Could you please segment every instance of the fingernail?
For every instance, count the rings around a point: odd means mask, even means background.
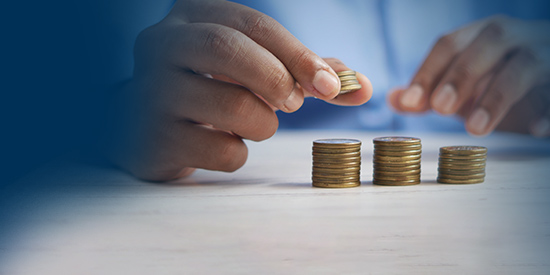
[[[490,117],[488,111],[483,108],[479,108],[472,113],[466,124],[470,132],[475,135],[483,135],[489,123]]]
[[[531,127],[531,134],[536,137],[545,137],[550,136],[550,121],[547,119],[543,118],[536,121]]]
[[[313,85],[316,90],[321,94],[325,96],[335,95],[333,96],[335,96],[339,89],[339,83],[335,76],[328,72],[324,70],[319,70],[316,74],[313,80]]]
[[[414,84],[404,91],[402,96],[400,100],[401,105],[410,108],[414,108],[418,107],[423,96],[424,91],[423,90],[421,86],[417,84]]]
[[[454,87],[449,84],[445,84],[439,92],[435,97],[433,103],[433,108],[442,114],[450,114],[453,112],[453,108],[457,99],[457,94]]]
[[[299,109],[301,106],[303,102],[302,97],[298,96],[296,90],[294,89],[286,100],[283,105],[284,105],[285,110],[282,111],[289,112],[293,112]]]

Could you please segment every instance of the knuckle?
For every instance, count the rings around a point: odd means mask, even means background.
[[[434,46],[434,51],[436,50],[443,51],[447,51],[456,52],[457,46],[457,42],[455,36],[451,34],[441,36],[437,41]]]
[[[508,20],[506,17],[502,16],[497,16],[492,19],[489,22],[482,31],[481,35],[485,36],[487,40],[494,41],[500,41],[504,40],[507,36],[508,30],[507,32],[508,28],[507,26]]]
[[[269,96],[276,101],[282,102],[287,99],[290,94],[292,90],[293,81],[290,76],[287,70],[278,66],[271,69],[271,72],[267,75],[269,76],[265,79],[264,86],[268,92]]]
[[[507,88],[506,90],[502,85],[497,85],[491,89],[489,96],[486,96],[484,100],[483,101],[483,105],[489,108],[490,109],[496,110],[500,109],[505,108],[513,103],[513,99],[512,98],[508,92]]]
[[[295,71],[296,69],[305,68],[313,68],[314,66],[315,65],[311,64],[315,58],[315,54],[312,53],[309,49],[305,48],[301,49],[298,49],[296,53],[293,54],[291,59],[290,60],[287,65],[290,72],[291,71]]]
[[[239,92],[241,93],[236,93],[231,96],[226,100],[227,104],[225,104],[227,109],[221,114],[224,116],[229,115],[231,120],[238,121],[246,121],[255,110],[254,104],[251,102],[253,94],[246,92]]]
[[[262,13],[256,12],[244,17],[241,24],[241,30],[246,34],[251,37],[261,40],[271,34],[276,24],[276,21],[270,17]]]
[[[517,55],[516,55],[521,68],[529,67],[538,65],[542,59],[539,52],[536,48],[529,45],[525,45],[520,47],[517,51]]]
[[[242,48],[242,42],[238,37],[238,32],[227,29],[223,29],[215,28],[207,31],[205,35],[204,41],[201,48],[197,49],[200,51],[204,50],[217,57],[220,61],[225,62],[230,62],[239,55],[239,49]]]
[[[454,66],[453,71],[454,78],[459,80],[458,82],[466,81],[475,76],[475,72],[474,69],[470,63],[464,62],[460,62]]]
[[[272,110],[254,95],[249,92],[238,93],[225,101],[228,103],[224,105],[226,109],[220,113],[220,119],[229,119],[233,121],[240,121],[238,129],[233,129],[233,131],[242,135],[249,139],[257,141],[264,140],[274,135],[278,127],[278,121],[276,116]]]

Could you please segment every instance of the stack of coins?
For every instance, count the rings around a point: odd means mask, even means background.
[[[412,137],[380,137],[373,139],[374,146],[373,163],[373,184],[380,185],[400,186],[420,184],[421,160],[421,139]]]
[[[312,180],[313,186],[317,187],[334,188],[338,188],[355,187],[360,185],[361,146],[361,141],[353,139],[321,139],[313,141],[312,153],[313,157]]]
[[[356,77],[356,72],[351,70],[346,71],[336,72],[340,80],[341,84],[340,94],[344,94],[358,90],[362,88],[361,83],[360,85]]]
[[[440,183],[459,184],[463,184],[480,183],[484,181],[487,150],[487,147],[477,146],[449,146],[440,148],[438,175],[437,181]]]

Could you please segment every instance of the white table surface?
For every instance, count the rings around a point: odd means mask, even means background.
[[[250,155],[247,164],[237,172],[227,173],[199,170],[189,178],[165,184],[141,182],[117,170],[84,164],[55,162],[41,169],[4,193],[0,212],[4,229],[0,241],[0,274],[327,274],[550,274],[550,142],[517,135],[499,134],[480,139],[461,134],[412,133],[423,140],[422,183],[414,186],[394,187],[372,185],[372,138],[387,135],[412,135],[408,134],[361,132],[279,132],[272,139],[260,143],[248,142]],[[363,141],[362,187],[343,189],[311,188],[311,148],[313,139],[334,137],[357,138]],[[438,147],[463,144],[488,146],[489,151],[485,183],[470,185],[448,185],[436,183]]]

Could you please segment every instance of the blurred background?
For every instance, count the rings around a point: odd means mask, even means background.
[[[88,148],[96,141],[107,118],[104,114],[110,93],[115,85],[131,77],[133,40],[142,29],[161,20],[171,8],[173,0],[153,1],[100,0],[96,1],[10,1],[3,3],[0,16],[2,32],[1,68],[2,114],[2,183],[9,183],[49,160],[77,148]],[[339,58],[351,68],[368,76],[374,85],[373,99],[363,106],[355,108],[334,106],[315,99],[308,99],[303,108],[294,114],[278,113],[282,129],[307,129],[318,128],[375,130],[464,131],[459,119],[428,114],[419,116],[405,116],[393,113],[385,101],[386,93],[394,87],[406,85],[437,39],[442,35],[474,20],[495,14],[505,14],[526,19],[550,19],[549,1],[468,1],[464,0],[368,1],[285,1],[238,1],[274,17],[310,48],[321,56]]]

